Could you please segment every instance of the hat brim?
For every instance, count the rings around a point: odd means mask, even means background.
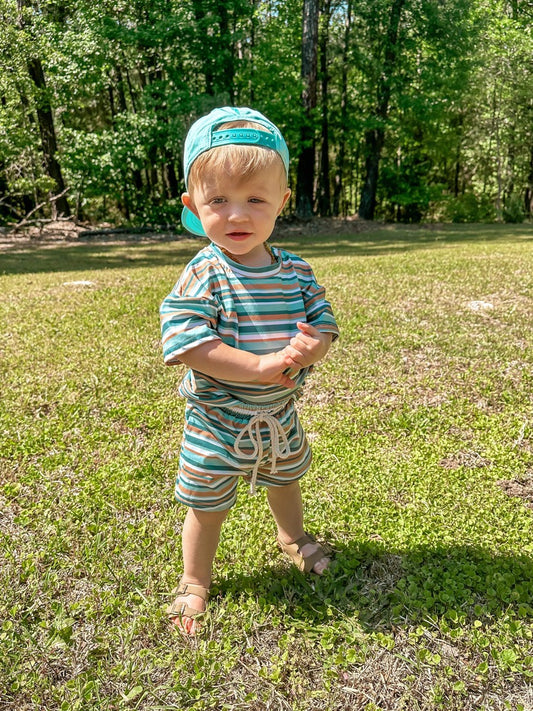
[[[181,221],[184,227],[191,233],[195,235],[205,237],[207,236],[198,217],[190,210],[184,206],[181,215]]]

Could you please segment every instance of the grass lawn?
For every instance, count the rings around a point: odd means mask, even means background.
[[[331,543],[337,552],[333,572],[324,579],[304,579],[278,552],[264,493],[251,499],[243,482],[238,502],[226,524],[215,567],[214,594],[201,636],[187,641],[170,629],[162,611],[179,576],[180,539],[184,510],[172,501],[184,405],[175,392],[183,371],[162,366],[157,308],[200,243],[191,240],[123,245],[88,244],[0,253],[0,709],[53,711],[143,709],[426,711],[533,710],[533,337],[533,226],[505,226],[391,227],[347,237],[286,238],[281,244],[309,259],[335,308],[342,336],[309,381],[299,409],[314,449],[314,464],[303,485],[308,530]]]

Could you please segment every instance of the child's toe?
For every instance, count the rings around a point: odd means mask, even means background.
[[[328,557],[324,556],[315,563],[313,567],[313,572],[321,576],[326,570],[328,568],[331,561]],[[309,557],[321,549],[320,545],[316,543],[308,543],[303,546],[301,550],[301,555],[305,558]]]

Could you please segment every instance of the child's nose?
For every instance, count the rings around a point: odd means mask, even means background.
[[[230,207],[229,215],[229,219],[235,221],[246,219],[247,213],[246,205],[242,205],[238,203],[232,203]]]

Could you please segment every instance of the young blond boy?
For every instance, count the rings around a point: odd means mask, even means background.
[[[176,493],[177,500],[189,506],[182,533],[184,571],[173,603],[168,609],[169,618],[187,635],[195,635],[198,623],[196,617],[205,611],[213,563],[223,522],[235,501],[238,476],[246,478],[254,494],[257,485],[266,486],[269,505],[277,527],[278,544],[301,570],[322,574],[331,562],[325,550],[304,531],[302,501],[299,480],[310,466],[311,454],[294,406],[304,381],[314,364],[323,358],[339,332],[323,288],[317,284],[310,266],[303,259],[266,243],[290,194],[287,184],[289,154],[284,139],[275,125],[259,112],[246,108],[227,107],[216,109],[193,124],[185,141],[184,169],[187,192],[183,194],[182,222],[191,233],[208,237],[210,242],[186,267],[177,284],[161,306],[162,338],[165,364],[185,363],[189,368],[178,390],[187,401]]]

